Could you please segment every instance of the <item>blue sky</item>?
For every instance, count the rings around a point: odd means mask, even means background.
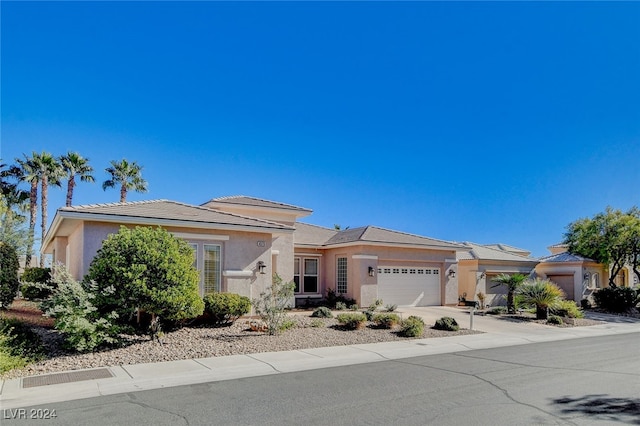
[[[304,206],[315,212],[303,221],[329,227],[372,225],[448,240],[514,244],[544,256],[547,246],[561,240],[568,222],[595,214],[609,205],[623,210],[640,203],[640,3],[458,2],[185,2],[1,2],[1,158],[8,163],[25,153],[44,150],[59,155],[73,149],[91,160],[98,184],[79,184],[74,204],[117,202],[119,191],[100,189],[109,161],[125,158],[141,163],[150,192],[129,194],[129,201],[166,198],[199,205],[213,197],[242,194]],[[64,203],[64,190],[51,190],[49,217]]]

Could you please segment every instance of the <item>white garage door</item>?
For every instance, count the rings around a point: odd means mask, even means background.
[[[382,299],[385,305],[390,304],[395,304],[399,306],[426,306],[441,305],[440,278],[440,270],[435,268],[399,267],[395,266],[380,266],[378,270],[378,298]]]

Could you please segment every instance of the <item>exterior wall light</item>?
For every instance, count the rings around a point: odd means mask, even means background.
[[[584,276],[584,280],[588,280],[590,275],[589,272],[585,272],[583,278]]]
[[[455,278],[456,272],[454,269],[450,269],[448,274],[450,278]]]
[[[368,274],[371,278],[372,277],[375,275],[375,269],[373,267],[369,266],[368,269]]]
[[[265,274],[266,264],[262,261],[258,261],[257,266],[258,269],[260,274]]]

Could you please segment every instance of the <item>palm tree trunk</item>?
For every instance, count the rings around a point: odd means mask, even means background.
[[[548,307],[546,307],[536,306],[536,319],[539,320],[543,320],[548,318]]]
[[[127,192],[126,186],[124,184],[121,186],[120,195],[120,203],[124,203],[126,202]]]
[[[66,202],[66,206],[69,207],[72,205],[72,201],[73,193],[75,185],[75,175],[71,175],[69,178],[67,188]]]
[[[43,244],[46,231],[47,223],[47,208],[48,186],[48,177],[44,174],[43,174],[41,182],[42,187],[41,188],[41,244]],[[40,258],[40,267],[44,269],[44,257],[41,253]],[[43,247],[41,247],[42,252]]]
[[[30,266],[32,257],[32,253],[35,236],[35,229],[37,214],[37,181],[31,181],[30,198],[30,217],[29,230],[28,245],[25,258],[25,268]]]
[[[508,291],[507,300],[507,310],[509,314],[515,314],[514,294],[514,290],[509,289]]]

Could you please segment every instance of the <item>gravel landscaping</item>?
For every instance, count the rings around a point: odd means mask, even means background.
[[[241,319],[229,327],[188,327],[165,333],[161,343],[150,341],[148,336],[128,336],[128,345],[120,348],[85,354],[68,353],[61,349],[62,338],[55,330],[41,327],[35,328],[42,338],[46,347],[48,358],[18,370],[9,371],[3,375],[5,379],[79,369],[93,368],[114,365],[121,365],[244,354],[370,343],[409,340],[398,335],[395,330],[379,329],[369,326],[359,330],[346,331],[341,329],[335,319],[324,319],[312,318],[307,315],[294,315],[297,326],[277,336],[270,336],[264,333],[250,331],[247,320]],[[428,324],[421,338],[444,337],[480,333],[465,329],[455,332],[442,331],[431,329]],[[311,323],[323,325],[313,327]]]

